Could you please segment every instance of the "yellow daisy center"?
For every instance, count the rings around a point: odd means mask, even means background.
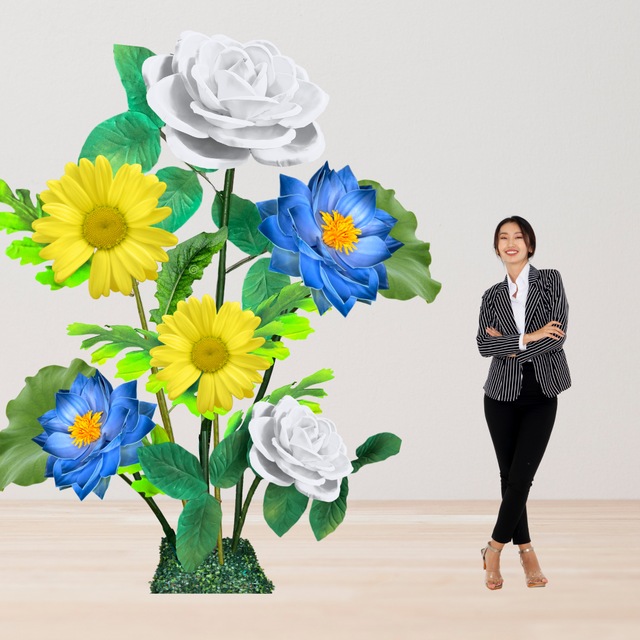
[[[127,225],[124,217],[118,209],[108,206],[100,205],[96,207],[85,217],[83,227],[83,234],[88,243],[100,249],[109,249],[121,243],[125,238],[127,234]]]
[[[73,444],[79,447],[83,446],[95,441],[100,437],[101,431],[100,427],[102,423],[99,422],[103,412],[99,412],[92,415],[92,410],[82,416],[77,415],[73,426],[67,428],[71,432],[71,436],[74,440]]]
[[[323,233],[323,240],[325,244],[339,251],[343,251],[347,254],[356,249],[355,244],[360,240],[356,237],[362,233],[360,229],[355,228],[351,214],[345,217],[336,211],[330,213],[320,212],[326,225],[322,225]]]
[[[229,355],[225,345],[218,338],[212,337],[204,337],[195,344],[192,350],[191,357],[193,362],[196,367],[205,373],[210,373],[218,370],[223,367],[228,360]]]

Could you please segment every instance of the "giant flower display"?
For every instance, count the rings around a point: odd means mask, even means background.
[[[249,429],[253,443],[249,453],[249,459],[254,470],[262,477],[279,486],[289,486],[293,483],[299,492],[313,499],[328,502],[334,501],[339,495],[341,479],[352,471],[353,467],[346,454],[346,446],[337,432],[335,424],[330,420],[315,415],[309,407],[302,405],[291,396],[284,396],[275,406],[265,401],[254,404]]]
[[[265,40],[257,40],[242,44],[223,35],[208,36],[192,31],[184,31],[175,45],[175,54],[150,56],[143,62],[142,73],[148,90],[147,103],[165,123],[166,140],[173,153],[181,160],[205,168],[217,169],[237,167],[245,163],[251,154],[261,164],[287,166],[312,161],[320,156],[325,147],[324,138],[319,127],[314,121],[325,109],[329,97],[310,81],[307,72],[288,57],[281,55],[275,45]]]
[[[256,203],[263,219],[258,228],[274,245],[270,265],[272,271],[302,278],[304,284],[311,289],[312,296],[321,315],[333,305],[345,318],[357,300],[367,303],[375,300],[379,289],[388,289],[387,271],[383,263],[403,244],[388,235],[397,220],[384,211],[376,208],[376,191],[370,187],[360,187],[348,164],[338,172],[330,169],[326,162],[306,185],[297,179],[280,174],[280,198]]]
[[[171,214],[171,209],[167,207],[157,208],[158,200],[167,187],[154,175],[144,175],[139,164],[121,166],[114,177],[111,165],[104,156],[98,155],[95,165],[85,158],[81,159],[78,165],[67,163],[61,180],[51,180],[46,183],[49,189],[40,194],[47,217],[36,219],[32,224],[34,242],[48,244],[38,253],[42,259],[54,259],[52,266],[57,283],[64,281],[93,256],[89,281],[89,293],[95,299],[109,295],[110,290],[129,295],[132,289],[132,276],[140,281],[157,279],[157,262],[168,262],[167,253],[160,247],[177,245],[177,237],[165,230],[151,227]]]
[[[82,501],[92,491],[102,499],[112,477],[120,466],[128,466],[138,462],[137,449],[142,446],[142,440],[154,427],[153,415],[157,405],[137,400],[137,380],[127,382],[114,389],[107,379],[97,371],[91,379],[79,373],[69,390],[60,390],[55,396],[56,406],[38,419],[45,431],[33,439],[48,455],[44,477],[53,477],[57,487],[63,489],[71,486]]]
[[[217,313],[215,301],[206,293],[201,301],[192,296],[186,301],[180,301],[174,314],[162,316],[163,323],[158,326],[159,340],[165,344],[151,349],[151,366],[164,367],[156,376],[159,381],[167,381],[167,392],[170,400],[174,400],[198,380],[197,409],[201,414],[213,411],[216,407],[231,410],[233,402],[232,395],[239,399],[252,397],[254,384],[263,380],[256,370],[266,370],[271,365],[267,359],[249,353],[264,344],[264,338],[254,338],[252,334],[261,321],[250,310],[242,311],[239,302],[225,302]]]

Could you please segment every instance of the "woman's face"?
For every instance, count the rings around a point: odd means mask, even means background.
[[[514,222],[508,222],[501,226],[498,238],[498,253],[506,265],[513,265],[515,266],[521,264],[524,268],[529,256],[529,251],[525,241],[524,236],[518,224]]]

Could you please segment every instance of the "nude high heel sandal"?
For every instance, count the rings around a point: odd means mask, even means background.
[[[525,571],[525,577],[526,583],[528,587],[546,587],[545,577],[541,570],[537,570],[530,572]],[[533,547],[529,547],[519,551],[521,564],[524,569],[524,564],[522,556],[523,552],[528,552],[533,550]]]
[[[485,579],[485,585],[491,590],[497,590],[502,588],[503,580],[499,570],[497,571],[486,571],[486,562],[485,557],[487,548],[496,553],[501,553],[502,550],[495,549],[491,546],[489,541],[486,547],[482,548],[481,552],[483,560],[483,568],[486,572]]]

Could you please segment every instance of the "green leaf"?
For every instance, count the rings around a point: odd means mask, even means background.
[[[79,158],[87,158],[94,164],[98,155],[103,155],[110,161],[114,176],[120,167],[125,164],[140,164],[143,173],[150,171],[157,162],[161,151],[159,130],[147,116],[138,112],[128,111],[108,119],[95,127],[89,135],[82,148]]]
[[[232,193],[229,213],[228,240],[242,251],[250,255],[258,255],[266,251],[270,251],[273,245],[256,227],[263,221],[255,204]],[[222,208],[222,193],[218,192],[212,204],[212,218],[216,226],[220,227]]]
[[[32,264],[36,265],[46,261],[46,259],[44,259],[39,256],[39,252],[47,245],[34,242],[30,237],[26,237],[20,240],[14,240],[7,248],[5,253],[12,259],[20,259],[20,265]]]
[[[270,483],[267,487],[265,491],[263,503],[263,513],[265,520],[271,529],[280,537],[281,537],[291,529],[305,512],[309,498],[296,490],[295,484],[285,487],[280,486]]]
[[[217,169],[205,168],[199,167],[195,165],[190,165],[192,166],[200,172],[205,173],[212,173],[217,171]]]
[[[275,320],[264,326],[258,327],[254,333],[254,337],[266,337],[274,335],[279,335],[294,340],[304,339],[315,330],[310,327],[308,318],[299,316],[295,313],[291,313],[280,316]]]
[[[178,558],[184,570],[190,573],[196,570],[211,552],[215,548],[222,520],[222,513],[220,504],[216,498],[208,493],[202,495],[189,501],[182,511],[178,521],[176,547]]]
[[[248,465],[246,460],[248,440],[250,436],[248,431],[237,431],[224,438],[213,450],[209,461],[210,481],[214,486],[222,488],[230,488],[236,485],[244,473]]]
[[[322,369],[303,379],[298,384],[294,383],[281,387],[270,393],[268,401],[272,404],[277,404],[282,397],[289,395],[296,399],[304,396],[308,396],[320,398],[324,397],[328,394],[322,389],[318,388],[311,388],[317,385],[332,380],[334,377],[332,369]]]
[[[144,475],[140,480],[134,480],[131,486],[135,490],[140,493],[144,493],[144,497],[152,497],[158,494],[165,495],[163,491],[154,486]]]
[[[252,309],[258,307],[260,303],[280,292],[282,288],[290,284],[290,276],[269,271],[270,258],[263,258],[256,261],[248,271],[243,282],[242,297],[242,303],[243,309]]]
[[[142,64],[149,57],[156,55],[148,49],[142,47],[114,44],[114,60],[123,86],[127,95],[128,106],[131,111],[143,113],[151,120],[156,127],[161,127],[165,124],[149,106],[146,97],[147,89],[141,71]]]
[[[31,439],[42,433],[43,429],[38,420],[45,412],[55,408],[55,394],[62,389],[69,390],[79,372],[90,378],[96,370],[80,359],[74,359],[68,368],[54,365],[42,368],[35,376],[26,378],[24,387],[17,398],[8,402],[6,412],[9,423],[7,427],[0,432],[0,491],[12,482],[23,487],[43,482],[46,462],[48,455]]]
[[[194,281],[202,279],[204,269],[210,264],[213,257],[223,246],[227,238],[227,230],[223,229],[215,233],[209,233],[203,232],[181,243],[174,248],[168,251],[169,261],[164,264],[158,276],[156,297],[161,307],[150,312],[151,320],[157,324],[162,324],[162,315],[170,315],[175,312],[178,302],[187,299],[193,292],[192,285]]]
[[[232,415],[228,420],[226,429],[223,438],[226,438],[230,434],[236,431],[242,422],[243,410],[239,410]]]
[[[273,364],[274,359],[283,360],[290,356],[290,350],[286,347],[284,347],[282,342],[278,341],[268,340],[260,347],[250,353],[254,355],[263,356],[270,360],[271,364]]]
[[[164,229],[173,233],[188,221],[199,208],[203,197],[203,190],[196,173],[190,170],[186,170],[176,167],[167,167],[159,170],[156,174],[159,180],[167,185],[165,191],[158,201],[158,207],[170,207],[172,212],[168,217],[152,226]]]
[[[347,508],[348,482],[348,476],[344,476],[342,480],[340,488],[340,493],[337,499],[332,502],[326,502],[313,500],[309,515],[309,519],[315,538],[319,541],[334,531],[343,522]]]
[[[159,444],[167,442],[170,442],[169,436],[164,428],[157,424],[156,425],[150,434],[152,444]]]
[[[84,340],[81,345],[81,349],[88,349],[100,342],[106,343],[92,353],[92,363],[104,364],[109,358],[113,358],[124,349],[134,348],[142,350],[132,353],[147,354],[154,347],[161,345],[156,332],[133,328],[127,325],[105,325],[107,329],[99,326],[80,323],[72,323],[67,328],[69,336],[95,334],[95,336]],[[135,362],[135,356],[122,366],[122,375],[115,376],[123,378],[137,367],[141,367],[141,361]],[[132,375],[127,379],[132,379],[139,376]],[[148,368],[140,372],[141,376]]]
[[[173,498],[178,499],[190,500],[196,498],[206,491],[207,487],[199,461],[194,455],[175,443],[167,442],[137,449],[139,461],[145,474],[151,483]]]
[[[12,192],[8,185],[4,180],[0,179],[0,203],[4,203],[13,209],[13,212],[4,211],[0,212],[0,230],[5,229],[7,234],[13,233],[19,231],[28,231],[33,233],[32,222],[48,215],[42,209],[42,203],[38,194],[36,197],[36,207],[32,203],[29,190],[23,189],[16,189],[17,198]]]
[[[134,465],[130,465],[125,467],[118,467],[117,474],[123,474],[130,473],[130,474],[142,472],[142,468],[139,463],[135,463]]]
[[[117,368],[118,372],[114,377],[129,381],[138,378],[151,369],[151,357],[149,352],[139,351],[133,351],[117,362]]]
[[[299,404],[307,406],[314,412],[312,413],[318,414],[322,413],[322,411],[319,404],[314,402],[303,399],[298,399]]]
[[[399,453],[402,440],[393,433],[383,432],[370,437],[361,445],[356,450],[357,459],[352,461],[353,470],[352,473],[356,473],[362,466],[385,460],[389,457]]]
[[[376,191],[376,207],[385,211],[398,220],[390,232],[390,236],[405,244],[383,263],[387,270],[389,285],[389,290],[382,289],[378,291],[383,297],[401,300],[407,300],[419,295],[429,303],[434,301],[442,286],[440,282],[433,280],[430,275],[429,266],[431,262],[431,256],[429,250],[430,244],[422,241],[416,237],[417,221],[416,216],[411,212],[406,210],[396,199],[394,190],[385,190],[379,183],[369,180],[361,180],[358,184],[362,186],[371,185]]]
[[[51,290],[58,290],[67,287],[72,288],[77,286],[89,279],[93,256],[70,276],[62,282],[58,283],[55,281],[53,269],[50,265],[46,266],[45,270],[36,274],[35,279],[42,284],[46,286],[50,286]]]

